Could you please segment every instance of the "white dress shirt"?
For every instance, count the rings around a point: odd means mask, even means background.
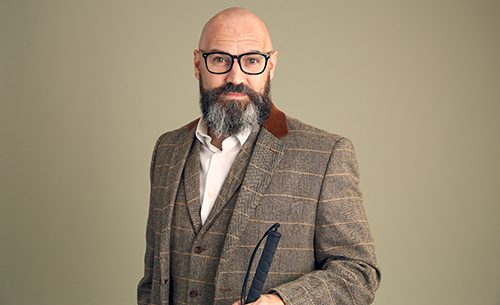
[[[244,131],[234,136],[229,137],[223,140],[222,145],[222,151],[210,143],[212,139],[208,134],[208,129],[203,119],[200,119],[197,126],[196,136],[201,143],[200,150],[200,186],[201,222],[204,224],[210,212],[227,175],[236,157],[242,146],[248,138],[251,131],[249,130]]]

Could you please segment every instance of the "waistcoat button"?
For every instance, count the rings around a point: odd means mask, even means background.
[[[189,294],[189,295],[191,298],[195,298],[198,294],[197,292],[193,290],[194,291],[190,291]]]
[[[195,252],[199,254],[200,253],[201,253],[206,249],[201,248],[203,247],[198,246],[196,247],[195,248]]]

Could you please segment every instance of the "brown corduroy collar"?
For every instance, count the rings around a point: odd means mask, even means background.
[[[282,111],[278,110],[271,101],[271,111],[268,119],[262,126],[267,129],[270,133],[274,135],[275,137],[280,138],[288,134],[289,133],[287,125],[286,115]],[[197,126],[199,119],[197,119],[188,126],[188,130],[190,130]]]

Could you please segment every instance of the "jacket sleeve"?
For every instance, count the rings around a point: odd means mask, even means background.
[[[278,294],[287,305],[310,304],[369,304],[373,302],[375,292],[378,288],[380,280],[380,271],[376,262],[374,244],[362,204],[362,194],[359,187],[359,173],[353,145],[348,139],[342,138],[334,144],[324,176],[316,208],[315,238],[314,247],[317,269],[302,276],[297,279],[274,288],[270,291]]]
[[[144,276],[140,281],[138,285],[138,290],[137,295],[138,301],[138,305],[151,304],[151,293],[153,277],[154,251],[155,234],[154,225],[154,211],[150,202],[147,224],[146,233],[146,248],[144,262]],[[154,148],[151,163],[150,172],[150,176],[151,188],[153,187],[154,175],[155,162],[157,150],[159,143],[161,138],[159,138]],[[152,188],[151,193],[152,195]]]

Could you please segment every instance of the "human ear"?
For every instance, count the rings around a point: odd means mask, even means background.
[[[276,69],[277,59],[278,51],[275,51],[271,53],[271,56],[269,60],[270,75],[270,79],[273,79],[274,75],[275,67]]]
[[[200,58],[200,54],[199,50],[195,49],[194,52],[194,59],[195,77],[199,80],[200,78],[200,62],[201,64]]]

